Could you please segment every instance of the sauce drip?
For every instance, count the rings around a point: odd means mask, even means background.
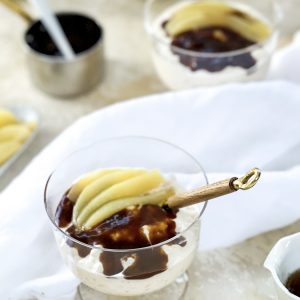
[[[300,270],[298,270],[290,275],[286,283],[286,286],[289,291],[293,294],[299,297],[300,297]]]
[[[212,26],[208,27],[189,30],[174,36],[171,43],[171,50],[174,54],[179,56],[179,59],[182,64],[190,68],[190,70],[195,71],[202,69],[212,72],[222,71],[226,66],[238,66],[248,70],[256,64],[256,60],[252,57],[251,53],[245,53],[234,55],[213,57],[209,57],[185,54],[181,52],[177,48],[202,53],[220,53],[243,49],[256,43],[244,37],[238,33],[226,27],[220,26]],[[162,26],[166,26],[165,22]]]
[[[85,231],[81,231],[74,227],[71,222],[72,218],[73,204],[65,195],[59,205],[56,212],[56,223],[63,228],[67,227],[66,231],[70,236],[79,241],[89,245],[100,245],[105,248],[112,249],[119,249],[123,250],[130,249],[142,248],[157,244],[176,236],[176,224],[174,221],[177,212],[167,207],[161,207],[154,205],[135,206],[129,209],[125,209],[115,214],[92,229]],[[167,270],[168,256],[162,247],[156,247],[148,249],[139,249],[135,251],[125,251],[119,252],[107,251],[101,252],[99,259],[103,266],[103,273],[108,276],[112,276],[122,272],[123,276],[127,279],[141,279],[148,278],[164,271]],[[90,248],[84,246],[74,242],[71,240],[67,240],[68,245],[77,249],[79,256],[84,257],[90,253]],[[185,247],[186,241],[183,237],[179,237],[167,245],[178,244]],[[127,267],[124,268],[124,263]]]

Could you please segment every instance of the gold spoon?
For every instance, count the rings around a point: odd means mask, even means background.
[[[21,5],[16,2],[18,1],[8,0],[0,0],[1,3],[9,9],[20,16],[21,17],[28,23],[32,23],[33,22],[33,18],[32,17]]]

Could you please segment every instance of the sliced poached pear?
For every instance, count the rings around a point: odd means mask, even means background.
[[[73,202],[75,202],[85,187],[86,187],[96,180],[103,176],[104,175],[117,171],[117,169],[101,169],[103,170],[98,170],[90,173],[84,176],[77,181],[71,188],[68,193],[68,198]]]
[[[142,174],[146,173],[146,170],[136,169],[131,169],[127,170],[120,170],[110,171],[106,174],[102,174],[99,178],[93,181],[84,187],[77,200],[74,207],[73,212],[73,220],[75,223],[78,222],[77,218],[83,218],[86,214],[94,209],[94,205],[98,209],[98,197],[106,190],[119,183],[135,177]],[[106,169],[102,171],[107,171]]]
[[[271,32],[271,28],[266,22],[235,8],[235,7],[219,2],[197,2],[195,3],[185,4],[175,12],[167,23],[166,30],[170,36],[175,36],[189,30],[213,26],[223,26],[233,30],[243,36],[253,41],[258,42],[264,40],[270,36]],[[241,12],[239,14],[235,12]]]
[[[128,198],[124,198],[112,201],[107,203],[102,206],[91,215],[86,222],[81,225],[86,230],[88,230],[99,224],[114,214],[122,210],[131,206],[140,205],[144,205],[149,204],[162,206],[167,198],[171,197],[174,193],[174,190],[170,187],[168,187],[149,194],[147,195]]]
[[[161,174],[157,171],[151,171],[147,172],[143,171],[144,173],[129,179],[119,182],[104,190],[100,193],[94,198],[90,201],[84,201],[85,205],[80,213],[79,213],[77,219],[76,217],[78,212],[76,212],[75,219],[75,223],[80,227],[100,208],[107,203],[115,200],[140,196],[147,193],[152,190],[157,188],[165,181]],[[135,170],[129,170],[129,171],[133,172]],[[74,208],[75,211],[76,204]]]

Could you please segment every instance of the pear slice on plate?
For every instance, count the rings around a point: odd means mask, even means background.
[[[4,126],[16,123],[17,121],[16,117],[10,111],[3,109],[0,108],[0,128]]]
[[[28,139],[31,133],[31,129],[26,125],[28,124],[24,124],[18,123],[20,124],[13,124],[1,127],[0,130],[0,142],[11,141],[23,142]]]
[[[7,108],[0,108],[0,142],[1,146],[0,155],[1,159],[0,168],[0,176],[8,169],[19,156],[23,153],[33,140],[37,133],[38,116],[34,110],[22,106],[18,107],[11,106]]]
[[[21,145],[19,142],[15,141],[7,141],[9,142],[4,142],[0,143],[0,166],[6,162],[8,160],[20,149]]]

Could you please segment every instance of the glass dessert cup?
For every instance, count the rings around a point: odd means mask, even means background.
[[[184,183],[184,187],[186,191],[192,190],[197,186],[207,185],[207,178],[199,162],[184,150],[167,142],[151,138],[141,137],[121,137],[102,141],[75,152],[62,162],[56,170],[52,173],[47,182],[45,190],[45,204],[46,210],[52,224],[55,237],[64,262],[81,282],[80,293],[83,299],[105,299],[106,295],[112,295],[122,297],[134,296],[138,299],[156,299],[155,295],[160,299],[180,299],[187,285],[186,272],[193,259],[198,247],[200,224],[200,219],[206,207],[206,203],[201,204],[182,209],[178,213],[176,219],[176,236],[168,240],[147,247],[134,249],[107,249],[100,246],[92,246],[79,241],[71,237],[56,224],[55,215],[59,203],[62,197],[74,181],[82,175],[99,169],[116,168],[134,168],[157,169],[163,174],[183,174],[193,177],[193,181],[196,185]],[[128,267],[139,259],[139,266],[128,271]],[[122,266],[118,272],[112,271],[110,275],[108,270],[115,270],[116,266]],[[106,274],[104,274],[104,265],[105,264]]]
[[[147,0],[145,7],[144,24],[146,30],[150,37],[152,48],[152,54],[153,60],[157,73],[164,84],[170,89],[177,90],[202,86],[212,86],[235,82],[243,82],[260,80],[264,78],[268,71],[273,53],[276,47],[278,34],[277,28],[279,17],[279,9],[275,2],[271,0],[262,1],[250,0],[243,0],[221,1],[231,7],[265,22],[269,26],[271,33],[267,39],[239,49],[230,51],[196,51],[180,47],[176,45],[172,44],[172,39],[166,33],[164,27],[166,23],[179,8],[190,3],[205,2],[209,3],[213,2],[220,3],[220,1],[215,1],[199,0],[195,1],[177,0]]]

